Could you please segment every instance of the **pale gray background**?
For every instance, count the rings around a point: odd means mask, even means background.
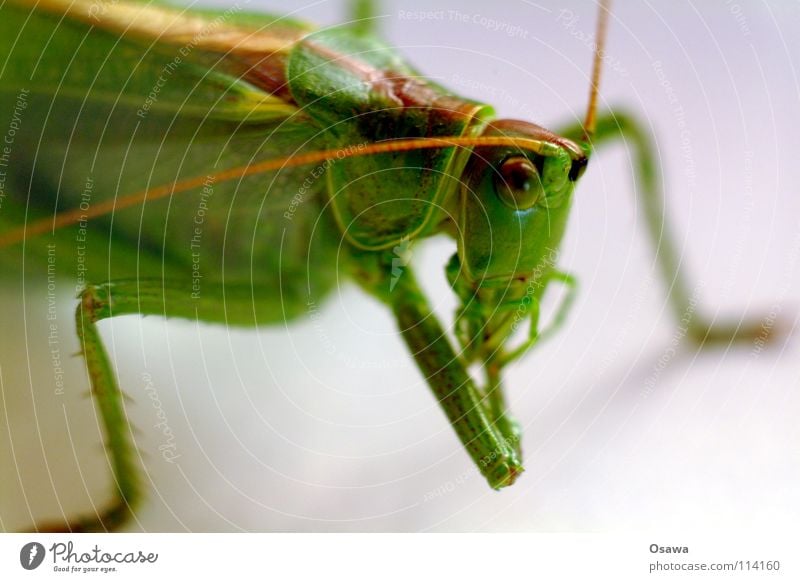
[[[514,487],[498,493],[489,489],[475,470],[406,353],[387,311],[348,284],[323,307],[318,320],[262,331],[227,330],[196,323],[131,317],[101,325],[126,389],[138,403],[128,409],[141,433],[148,497],[131,530],[479,531],[630,531],[644,528],[782,530],[800,519],[799,466],[800,368],[796,336],[759,354],[749,346],[698,353],[684,343],[660,375],[654,371],[676,333],[632,193],[628,152],[617,146],[596,156],[580,185],[560,264],[580,276],[581,294],[566,326],[556,337],[508,372],[510,402],[525,431],[523,445],[527,471]],[[702,310],[710,316],[779,313],[781,323],[792,328],[800,307],[800,196],[798,73],[800,6],[795,2],[668,2],[616,1],[607,50],[617,67],[604,70],[602,107],[624,105],[652,126],[666,174],[668,212],[693,283],[702,282]],[[399,11],[432,10],[430,1],[385,2],[381,22],[382,34],[426,74],[462,94],[494,103],[501,117],[519,117],[552,127],[584,116],[591,52],[579,36],[594,33],[595,9],[593,2],[435,2],[438,7],[521,26],[526,33],[513,36],[449,18],[427,23],[399,18]],[[46,345],[45,290],[29,291],[21,310],[21,287],[10,284],[0,290],[0,387],[5,414],[0,415],[0,528],[25,528],[32,519],[90,507],[86,491],[102,501],[110,482],[80,360],[69,361],[69,395],[54,396]],[[449,322],[455,304],[442,272],[454,245],[437,239],[415,250],[414,262],[442,317]],[[140,376],[150,372],[181,456],[176,464],[165,463],[157,449],[164,440]],[[325,26],[345,17],[341,1],[320,1],[300,10],[297,15]],[[64,288],[60,317],[66,350],[74,305]],[[254,8],[282,12],[306,2],[252,2]],[[681,150],[682,134],[669,91],[685,114],[687,149]],[[569,29],[557,20],[561,9],[572,10],[580,19]],[[661,60],[667,91],[652,62]]]

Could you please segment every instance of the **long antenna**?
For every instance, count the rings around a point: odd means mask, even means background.
[[[510,146],[545,154],[553,149],[554,145],[544,140],[510,136],[454,136],[450,137],[431,137],[398,139],[328,150],[316,151],[264,161],[250,165],[237,167],[202,176],[198,176],[103,201],[86,211],[77,208],[62,212],[52,217],[39,220],[0,234],[0,249],[49,232],[131,207],[202,187],[208,182],[215,183],[233,180],[252,175],[331,160],[337,160],[384,153],[395,153],[412,150],[454,147]]]
[[[597,104],[602,65],[602,60],[606,39],[611,0],[601,0],[599,6],[599,10],[596,35],[597,39],[596,41],[590,89],[589,103],[584,125],[584,135],[587,142],[591,140],[595,130]]]

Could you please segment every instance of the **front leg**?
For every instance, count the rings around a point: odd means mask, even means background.
[[[504,431],[490,419],[489,409],[490,403],[485,401],[465,367],[464,362],[456,353],[418,285],[410,268],[406,267],[400,277],[396,279],[391,292],[381,294],[381,299],[391,306],[403,338],[438,401],[465,448],[491,487],[498,489],[512,484],[524,469],[516,452],[519,438],[515,432]],[[389,289],[388,277],[385,283],[384,289]]]

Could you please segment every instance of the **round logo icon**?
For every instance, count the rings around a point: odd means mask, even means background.
[[[20,552],[20,562],[23,568],[27,570],[33,570],[40,566],[45,557],[45,549],[43,545],[37,542],[29,542],[23,546]]]

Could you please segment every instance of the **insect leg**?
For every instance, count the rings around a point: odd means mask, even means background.
[[[376,4],[375,0],[350,0],[349,13],[349,17],[351,29],[359,35],[375,34],[376,30]]]
[[[37,527],[37,531],[69,531],[73,532],[110,531],[117,529],[130,518],[141,497],[141,488],[138,480],[135,447],[132,441],[132,430],[124,410],[124,396],[119,388],[107,354],[100,338],[96,324],[99,320],[111,317],[109,291],[111,284],[100,286],[88,285],[79,296],[80,302],[76,311],[77,332],[92,388],[92,394],[100,411],[115,484],[115,499],[110,505],[89,515],[63,523],[50,523]]]
[[[490,420],[505,441],[512,445],[518,457],[522,457],[521,443],[522,431],[520,424],[509,412],[502,383],[502,366],[505,364],[500,362],[498,357],[485,363],[485,367],[487,378],[486,394],[487,410]]]
[[[569,273],[558,271],[554,271],[551,276],[551,280],[557,281],[563,284],[567,288],[567,292],[554,316],[552,321],[545,330],[539,333],[538,337],[539,341],[548,339],[554,333],[563,325],[573,305],[577,295],[578,285],[577,278],[573,275]]]
[[[502,385],[502,369],[529,351],[542,340],[546,340],[562,326],[573,303],[577,292],[577,280],[572,274],[555,271],[549,276],[551,281],[557,281],[567,286],[567,294],[562,301],[551,323],[543,331],[539,332],[539,320],[540,312],[538,300],[532,301],[530,305],[530,327],[528,338],[520,345],[509,352],[495,351],[485,363],[485,368],[487,377],[486,396],[488,404],[487,411],[491,420],[506,440],[514,443],[517,454],[521,456],[521,429],[518,422],[509,414]]]
[[[393,309],[401,333],[419,367],[425,376],[435,396],[471,457],[492,488],[500,488],[512,484],[523,469],[513,443],[493,425],[481,396],[463,362],[456,354],[441,325],[436,318],[416,282],[410,268],[406,268],[401,277],[397,279],[392,292],[382,297]]]
[[[254,326],[261,315],[261,305],[253,300],[258,297],[258,290],[248,285],[227,285],[223,286],[204,282],[201,294],[192,295],[193,290],[186,285],[158,280],[123,280],[88,286],[79,295],[80,302],[76,312],[77,330],[91,385],[93,395],[101,416],[114,482],[114,499],[109,505],[94,514],[65,522],[44,524],[38,531],[109,531],[117,529],[131,519],[142,499],[142,490],[132,428],[126,415],[124,397],[98,331],[97,322],[117,316],[129,314],[158,315],[232,324]]]
[[[550,276],[550,280],[558,281],[567,287],[567,293],[558,308],[550,324],[542,331],[538,331],[539,313],[539,307],[537,303],[531,305],[531,318],[529,336],[526,341],[501,358],[501,367],[514,361],[526,353],[539,342],[547,339],[563,325],[577,295],[577,280],[574,275],[558,271],[554,271]]]
[[[615,140],[620,140],[633,149],[635,156],[635,172],[637,191],[641,198],[645,215],[648,234],[655,249],[661,273],[669,288],[669,300],[674,316],[687,328],[687,335],[700,344],[709,343],[727,343],[735,341],[752,341],[758,338],[765,339],[770,334],[770,329],[765,329],[760,320],[728,321],[720,323],[708,321],[696,312],[696,303],[681,267],[681,256],[665,218],[664,199],[658,165],[648,133],[633,117],[623,112],[609,112],[598,117],[595,133],[591,141],[594,148]],[[580,138],[583,129],[575,125],[562,134],[568,137]]]

